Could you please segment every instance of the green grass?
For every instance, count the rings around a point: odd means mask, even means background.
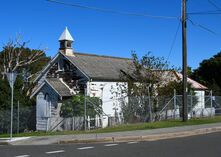
[[[121,125],[113,127],[109,127],[102,129],[93,130],[89,131],[68,131],[46,132],[42,132],[44,131],[25,133],[13,134],[14,137],[36,136],[42,136],[61,135],[80,134],[99,133],[117,132],[122,131],[123,131],[144,130],[162,128],[174,127],[181,126],[196,125],[214,123],[221,122],[221,116],[215,116],[217,117],[201,118],[193,119],[186,121],[188,122],[183,122],[179,120],[172,120],[164,121],[149,123],[145,123],[127,124]],[[7,134],[0,134],[0,138],[3,137],[9,137],[9,135]]]

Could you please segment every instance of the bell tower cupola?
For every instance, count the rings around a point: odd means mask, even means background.
[[[74,55],[73,53],[72,44],[74,40],[68,30],[67,28],[67,26],[61,35],[59,39],[60,45],[60,49],[59,47],[60,52],[61,52],[66,55]]]

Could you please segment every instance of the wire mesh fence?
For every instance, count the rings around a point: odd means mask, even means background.
[[[36,130],[36,116],[35,112],[36,110],[34,106],[32,107],[14,107],[13,112],[13,133],[17,133],[24,132],[32,131]],[[3,110],[4,109],[0,110],[0,134],[6,133],[10,133],[11,119],[11,109],[7,109]]]
[[[103,111],[91,116],[86,113],[86,120],[84,115],[80,116],[72,117],[65,118],[58,115],[54,118],[52,113],[51,116],[43,117],[42,116],[40,120],[36,115],[36,106],[30,107],[19,107],[14,104],[13,119],[13,133],[17,133],[40,130],[45,131],[49,131],[80,130],[84,130],[86,125],[87,130],[91,129],[95,129],[118,125],[132,123],[137,123],[152,122],[164,120],[177,119],[182,119],[182,95],[175,95],[171,97],[167,96],[147,97],[149,96],[137,97],[125,97],[114,100],[110,100],[107,102],[102,102],[102,105],[93,104],[92,102],[87,102],[86,105],[93,106],[95,110],[99,110],[94,106],[101,106]],[[191,119],[191,118],[208,117],[221,115],[221,96],[214,96],[210,95],[206,96],[188,95],[188,118]],[[6,110],[0,110],[0,134],[10,133],[10,127],[11,119],[10,121],[11,112],[10,108]]]
[[[175,95],[172,97],[164,96],[150,97],[146,96],[142,97],[127,97],[120,100],[120,108],[118,114],[112,114],[111,118],[113,122],[114,121],[119,121],[127,124],[130,123],[140,123],[145,122],[165,120],[174,119],[182,119],[183,109],[182,99],[182,95]],[[207,117],[221,115],[221,96],[214,96],[210,95],[206,96],[192,95],[188,95],[187,105],[188,119],[194,118]],[[118,116],[122,114],[124,116]],[[118,119],[121,118],[121,120]],[[116,124],[117,123],[111,123]]]

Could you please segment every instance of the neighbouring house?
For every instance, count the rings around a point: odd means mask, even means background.
[[[121,84],[128,85],[124,82],[122,82],[120,75],[122,70],[123,71],[127,72],[131,63],[131,59],[125,58],[106,56],[82,53],[75,52],[72,48],[72,44],[74,40],[66,27],[59,39],[60,45],[59,52],[55,56],[39,74],[35,79],[34,82],[36,86],[33,90],[31,97],[36,96],[36,130],[52,130],[56,127],[61,130],[58,126],[61,126],[62,119],[60,116],[60,110],[63,100],[67,99],[78,93],[85,94],[92,97],[99,97],[102,101],[103,114],[97,116],[95,124],[99,127],[106,127],[110,124],[110,119],[117,116],[120,122],[123,118],[119,99],[122,95],[114,93],[113,90],[120,90],[117,85]],[[197,90],[199,93],[204,95],[204,91],[206,87],[190,79],[188,79]],[[176,79],[182,79],[179,73],[171,72],[175,75]]]
[[[211,106],[212,95],[207,96],[205,92],[210,90],[205,86],[201,84],[190,78],[187,78],[187,82],[189,83],[191,87],[194,91],[195,92],[191,94],[193,95],[188,95],[188,111],[189,109],[188,115],[189,119],[191,117],[195,117],[210,116],[215,114],[215,108]],[[177,72],[178,71],[165,70],[165,71],[161,73],[161,74],[164,79],[163,84],[165,84],[171,81],[178,81],[176,82],[182,81],[183,76],[182,74]],[[161,113],[165,116],[166,115],[171,118],[174,118],[174,114],[176,114],[177,117],[180,117],[180,108],[177,106],[175,110],[174,109],[170,110],[172,109],[163,112]],[[175,98],[176,105],[182,105],[182,95],[176,95],[176,97],[170,98],[174,100]],[[177,101],[178,99],[178,103]]]

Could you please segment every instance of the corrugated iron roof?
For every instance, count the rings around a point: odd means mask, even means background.
[[[187,78],[187,82],[190,83],[192,88],[202,90],[206,90],[209,89],[205,86],[195,81],[190,78]],[[183,76],[181,73],[176,72],[176,73],[180,80],[181,78],[182,80]]]
[[[70,61],[86,75],[91,79],[94,80],[121,80],[120,76],[121,72],[122,71],[123,71],[127,72],[129,69],[131,65],[132,60],[127,58],[123,58],[107,56],[103,56],[91,54],[78,53],[74,52],[74,56],[66,56]]]
[[[62,81],[58,79],[60,78],[46,78],[46,80],[49,84],[59,95],[63,97],[67,97],[72,96],[70,90],[66,85],[65,87],[65,84],[61,82]]]

